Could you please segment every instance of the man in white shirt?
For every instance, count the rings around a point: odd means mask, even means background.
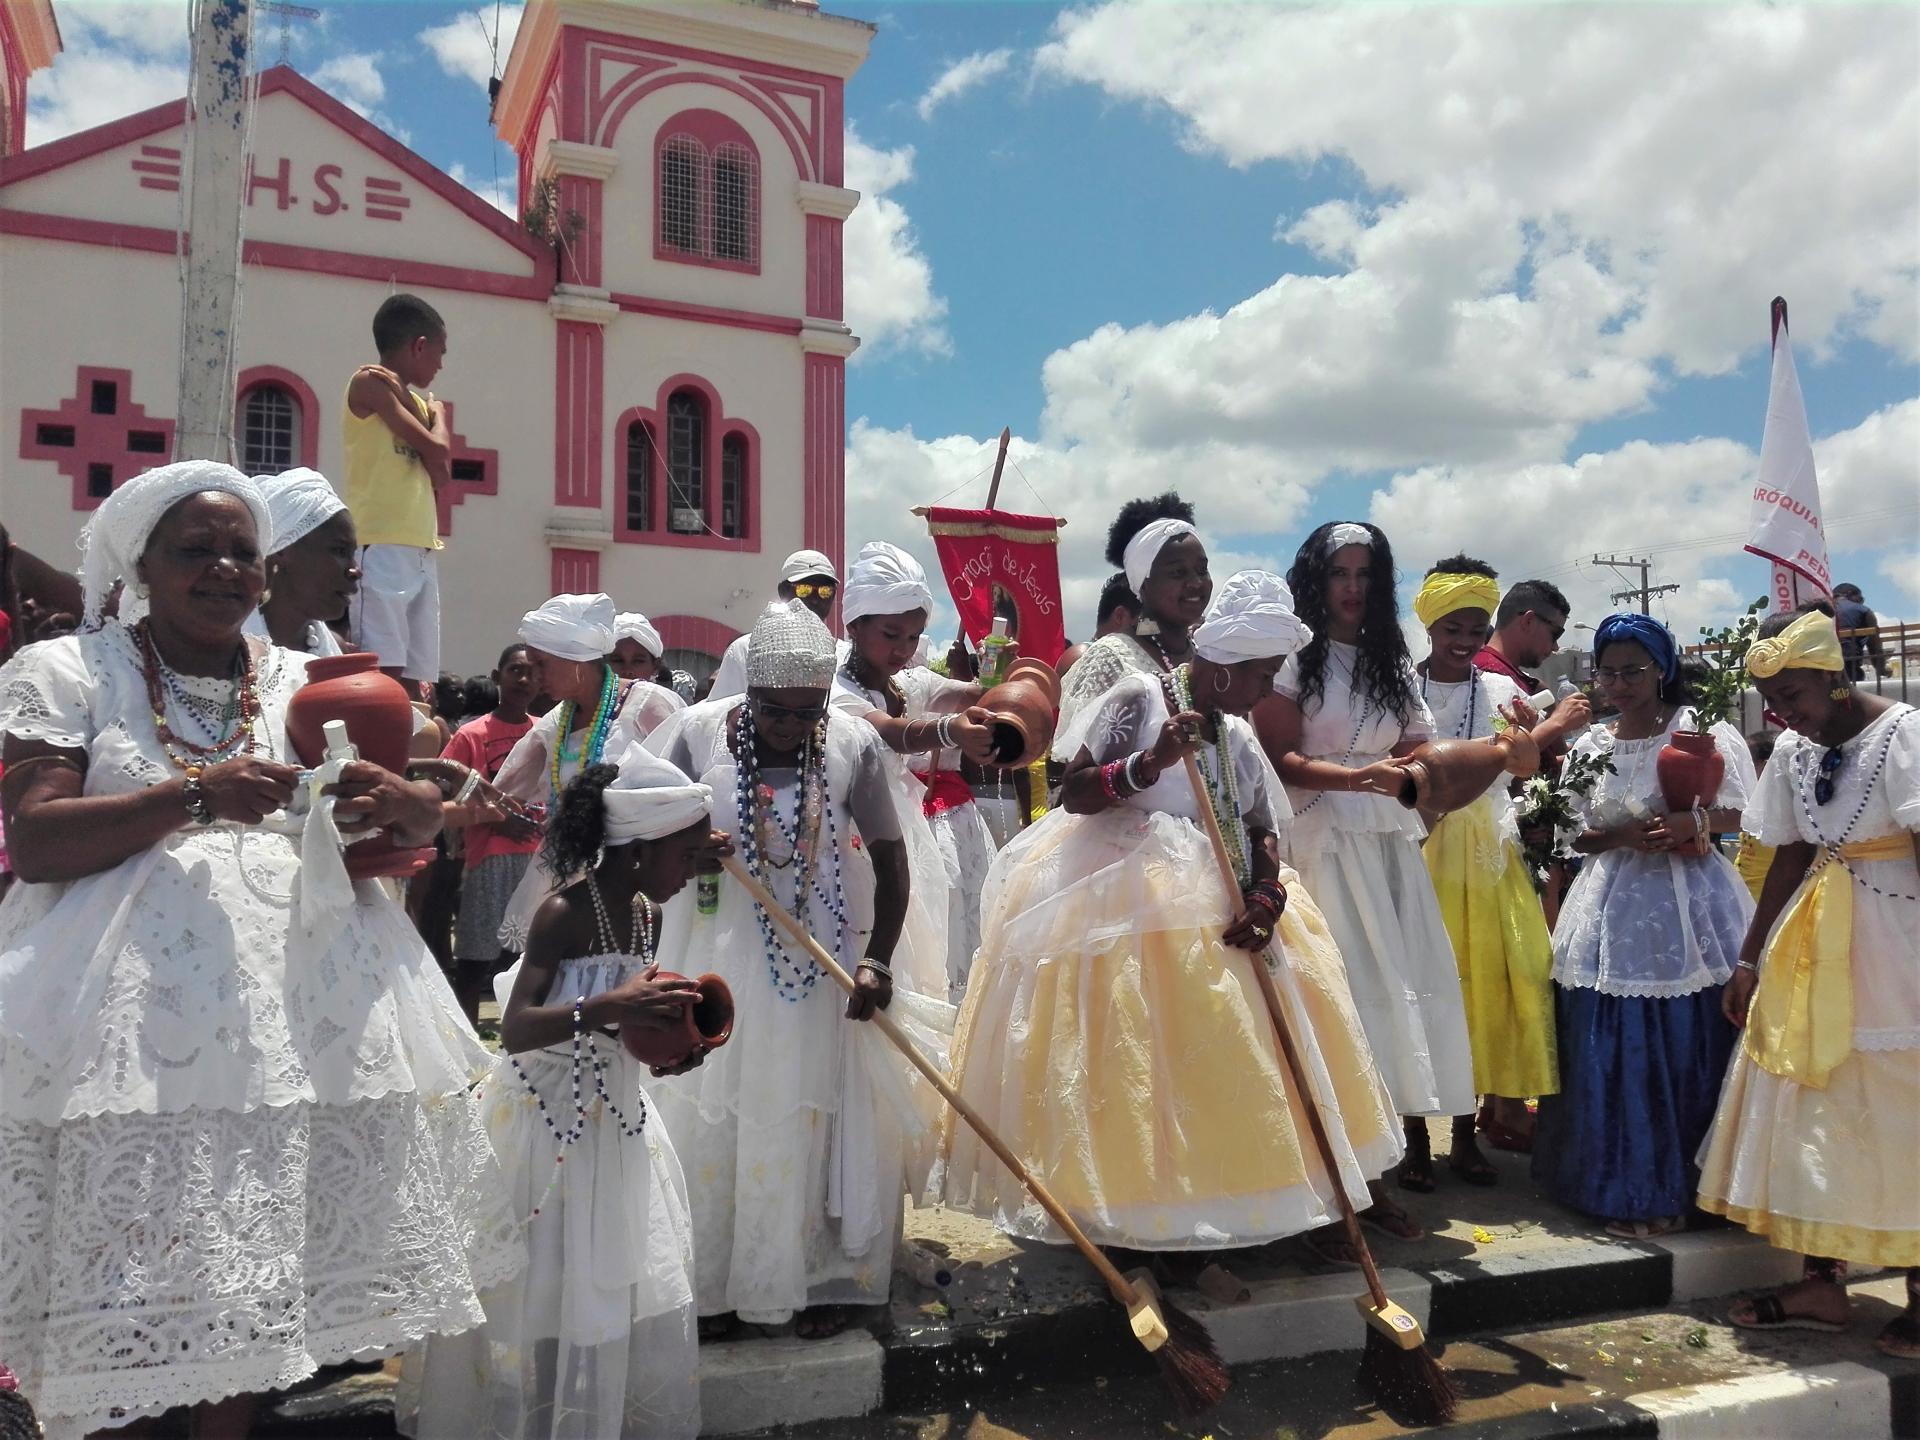
[[[829,619],[839,586],[837,571],[828,556],[815,550],[799,550],[788,556],[782,565],[778,593],[781,600],[799,600],[825,623]],[[748,635],[743,634],[729,645],[715,674],[708,697],[716,698],[745,693]]]

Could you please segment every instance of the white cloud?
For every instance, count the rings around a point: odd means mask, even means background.
[[[1010,49],[1003,48],[990,51],[976,52],[948,66],[921,96],[915,106],[922,121],[931,120],[936,109],[948,100],[954,99],[1006,72],[1011,66],[1013,55]]]
[[[377,54],[347,52],[331,56],[314,71],[311,77],[316,84],[363,115],[368,115],[386,96],[386,84],[380,68],[381,56]]]
[[[845,184],[861,193],[861,201],[843,228],[846,322],[864,342],[860,355],[905,350],[933,356],[951,354],[951,341],[946,329],[947,301],[935,291],[932,265],[922,251],[905,207],[887,193],[912,179],[914,151],[910,145],[887,151],[867,145],[849,124],[845,141]]]
[[[503,171],[497,181],[491,176],[469,171],[465,165],[455,162],[447,172],[455,181],[478,195],[510,218],[519,220],[516,193],[518,172],[508,169]]]
[[[420,31],[417,38],[429,47],[443,70],[450,75],[467,78],[484,89],[496,73],[504,70],[523,12],[521,5],[500,6],[496,59],[493,35],[494,11],[488,8],[466,11],[448,23]]]
[[[50,68],[31,77],[28,90],[27,143],[35,146],[180,98],[185,94],[189,49],[186,6],[176,3],[60,0],[55,9],[65,48]]]

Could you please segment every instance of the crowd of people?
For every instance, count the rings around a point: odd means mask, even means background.
[[[1,802],[14,881],[0,909],[0,1355],[55,1436],[142,1432],[189,1406],[199,1435],[245,1435],[257,1400],[332,1366],[403,1354],[398,1423],[416,1437],[692,1436],[699,1430],[698,1346],[740,1334],[834,1335],[888,1299],[906,1198],[959,1207],[1033,1243],[1065,1239],[1043,1208],[867,1021],[885,1010],[1097,1242],[1230,1297],[1236,1252],[1290,1238],[1320,1264],[1355,1265],[1339,1207],[1405,1242],[1424,1234],[1395,1192],[1499,1183],[1482,1145],[1525,1152],[1544,1191],[1629,1239],[1661,1237],[1714,1213],[1807,1257],[1803,1282],[1735,1306],[1736,1326],[1844,1329],[1848,1263],[1906,1267],[1909,1305],[1878,1339],[1889,1355],[1920,1356],[1920,1199],[1910,1175],[1920,1092],[1920,720],[1856,684],[1829,604],[1768,618],[1746,664],[1781,733],[1762,772],[1739,731],[1695,714],[1680,645],[1657,619],[1616,613],[1593,628],[1593,694],[1544,692],[1536,674],[1572,622],[1561,592],[1456,554],[1428,568],[1411,603],[1428,653],[1410,653],[1389,537],[1370,523],[1332,521],[1306,535],[1285,575],[1245,569],[1216,583],[1194,511],[1174,494],[1128,502],[1112,524],[1095,637],[1065,654],[1054,744],[1009,824],[984,806],[998,789],[992,692],[964,648],[928,663],[929,578],[904,549],[874,541],[847,568],[802,550],[778,567],[765,611],[704,687],[672,669],[656,628],[606,595],[557,594],[527,614],[489,674],[423,694],[408,764],[301,767],[286,730],[308,659],[366,647],[400,680],[440,679],[427,512],[443,415],[422,392],[446,346],[439,320],[416,302],[381,311],[381,361],[352,380],[348,484],[185,461],[130,479],[89,520],[77,631],[17,648],[0,672]],[[1543,898],[1526,858],[1514,777],[1564,765],[1594,774]],[[340,846],[375,830],[440,856],[405,886],[347,881]],[[705,975],[732,991],[731,1038],[643,1064],[639,1044],[681,1033]],[[1676,735],[1704,733],[1720,780],[1683,810],[1667,804],[1659,759]],[[1491,759],[1490,777],[1442,804],[1414,780],[1451,755]],[[843,994],[780,922],[791,915],[854,980]],[[1282,1011],[1302,1068],[1284,1064],[1270,1003]],[[1235,884],[1216,884],[1215,825]]]

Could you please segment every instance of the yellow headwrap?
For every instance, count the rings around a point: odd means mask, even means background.
[[[1746,656],[1747,671],[1756,678],[1770,678],[1787,668],[1801,668],[1837,672],[1845,671],[1845,661],[1834,618],[1817,611],[1808,611],[1772,637],[1753,642]]]
[[[1442,616],[1464,608],[1484,609],[1491,616],[1497,608],[1501,592],[1495,580],[1484,575],[1440,572],[1428,576],[1413,602],[1413,609],[1423,627],[1429,627]]]

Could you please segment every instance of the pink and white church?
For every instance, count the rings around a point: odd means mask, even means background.
[[[677,664],[703,674],[764,604],[783,554],[800,546],[844,554],[845,362],[859,344],[843,320],[842,226],[860,198],[843,183],[844,85],[865,59],[873,28],[792,0],[531,0],[493,103],[494,127],[518,157],[519,196],[550,193],[555,221],[541,239],[288,67],[261,75],[248,181],[235,428],[236,462],[253,474],[309,464],[343,484],[340,413],[350,372],[371,359],[370,316],[389,292],[423,295],[449,320],[449,358],[434,388],[451,410],[455,486],[441,501],[444,658],[460,674],[486,670],[524,612],[551,592],[603,590],[655,619]],[[171,456],[175,431],[180,297],[177,228],[185,152],[184,99],[35,148],[21,148],[28,79],[59,47],[47,0],[0,4],[5,84],[0,139],[0,511],[16,542],[49,558],[69,557],[86,515],[118,482]]]

